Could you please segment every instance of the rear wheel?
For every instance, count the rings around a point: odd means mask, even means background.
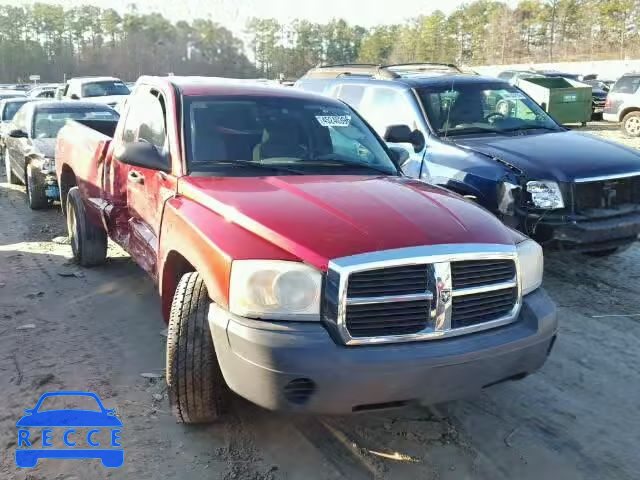
[[[217,359],[207,317],[210,301],[205,285],[198,273],[187,273],[181,279],[176,290],[171,308],[167,341],[166,362],[166,378],[172,411],[177,420],[182,423],[208,423],[219,418],[228,402],[230,393],[222,374]]]
[[[622,122],[622,129],[624,133],[632,137],[640,137],[640,111],[629,112],[623,119]]]
[[[32,210],[39,210],[48,207],[49,203],[46,194],[44,182],[43,182],[41,177],[35,169],[33,169],[31,164],[27,164],[26,177],[27,203]]]
[[[92,266],[99,265],[105,262],[107,253],[107,237],[106,233],[102,227],[94,225],[87,217],[78,187],[74,187],[69,190],[67,197],[67,225],[69,238],[72,248],[74,259],[82,266]]]
[[[5,171],[7,183],[12,184],[19,184],[19,180],[13,172],[11,168],[9,156],[6,147],[3,151],[3,155],[5,167]]]

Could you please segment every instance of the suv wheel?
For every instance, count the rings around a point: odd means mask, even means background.
[[[72,187],[67,194],[67,224],[69,240],[71,245],[74,259],[82,266],[92,266],[99,265],[105,262],[107,253],[107,237],[106,233],[102,227],[94,225],[87,217],[78,187]]]
[[[622,123],[622,128],[623,132],[632,137],[640,137],[640,111],[634,111],[629,113],[623,118]]]
[[[39,174],[32,167],[29,163],[26,170],[26,188],[27,200],[29,207],[33,210],[39,210],[45,208],[49,205],[45,190],[45,186]]]
[[[207,423],[219,418],[230,398],[230,391],[222,375],[217,359],[207,317],[210,301],[206,287],[198,273],[187,273],[180,280],[173,299],[170,315],[166,351],[166,378],[172,411],[177,420],[182,423]]]

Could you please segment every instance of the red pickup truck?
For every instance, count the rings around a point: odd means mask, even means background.
[[[557,334],[556,307],[541,287],[543,257],[538,244],[501,224],[493,215],[467,200],[444,189],[401,176],[401,154],[387,147],[355,111],[342,102],[300,91],[258,85],[249,81],[179,77],[142,77],[127,102],[118,124],[94,121],[66,125],[57,141],[56,168],[74,256],[82,266],[104,263],[108,236],[121,246],[158,284],[165,320],[169,323],[166,376],[173,411],[180,422],[208,422],[219,415],[232,391],[266,408],[319,413],[345,413],[402,406],[417,400],[438,402],[464,396],[499,382],[521,378],[543,366]]]

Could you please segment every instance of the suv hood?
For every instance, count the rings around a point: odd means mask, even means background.
[[[280,177],[228,177],[224,178],[184,177],[179,180],[178,189],[179,193],[197,202],[302,260],[324,271],[330,259],[373,251],[413,246],[458,243],[514,244],[514,236],[491,213],[464,199],[443,189],[419,181],[396,177],[346,176],[284,176]]]
[[[526,178],[540,180],[554,180],[562,182],[571,182],[577,179],[640,172],[640,154],[633,149],[586,134],[568,131],[562,132],[537,134],[529,133],[524,135],[455,139],[455,145],[492,157],[496,157],[522,170]]]

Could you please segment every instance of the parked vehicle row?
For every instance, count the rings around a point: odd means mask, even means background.
[[[609,254],[636,241],[640,230],[640,154],[633,149],[564,128],[553,120],[525,93],[503,80],[454,72],[416,75],[411,66],[357,67],[357,75],[352,74],[353,65],[315,68],[297,82],[297,88],[320,92],[344,101],[356,109],[388,143],[406,150],[402,169],[408,176],[423,179],[474,199],[508,225],[530,236],[546,246],[573,249],[596,254]]]

